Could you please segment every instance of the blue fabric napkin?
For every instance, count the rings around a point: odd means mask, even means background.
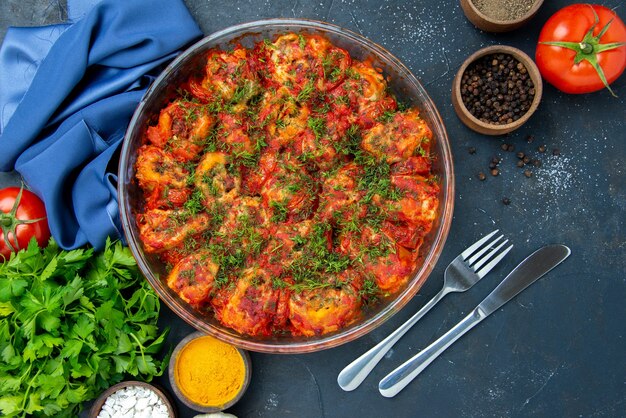
[[[122,238],[116,191],[116,152],[134,110],[155,75],[184,47],[203,35],[181,0],[101,0],[86,12],[84,0],[75,0],[79,7],[71,0],[67,3],[70,10],[80,10],[84,16],[74,23],[35,28],[10,28],[0,49],[0,171],[18,170],[30,188],[44,200],[52,235],[63,249],[73,249],[88,243],[102,249],[107,237]]]

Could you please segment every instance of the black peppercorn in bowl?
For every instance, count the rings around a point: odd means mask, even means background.
[[[516,130],[526,122],[536,110],[540,102],[543,88],[541,76],[535,63],[529,56],[519,49],[502,45],[497,45],[480,49],[465,60],[459,69],[454,79],[452,89],[452,103],[458,116],[464,124],[474,131],[487,135],[502,135]]]

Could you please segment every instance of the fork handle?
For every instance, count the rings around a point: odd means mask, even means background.
[[[379,390],[382,395],[386,397],[393,397],[405,387],[433,361],[452,344],[467,332],[483,320],[487,316],[477,307],[454,327],[426,348],[394,370],[379,382]]]
[[[357,388],[384,356],[403,335],[450,291],[445,287],[439,292],[432,299],[408,320],[387,337],[351,363],[340,372],[337,380],[340,387],[346,391],[351,391]]]

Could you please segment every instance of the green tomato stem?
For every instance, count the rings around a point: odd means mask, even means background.
[[[580,50],[581,53],[586,54],[592,54],[594,51],[593,45],[583,41],[579,44]]]
[[[9,216],[4,215],[0,217],[0,226],[8,228],[12,226],[13,222],[13,219]]]

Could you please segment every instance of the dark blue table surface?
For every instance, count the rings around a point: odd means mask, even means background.
[[[625,146],[626,142],[626,75],[612,85],[620,98],[613,98],[606,91],[587,95],[566,95],[546,84],[540,109],[524,127],[506,137],[490,138],[471,132],[457,118],[450,102],[450,86],[456,71],[467,55],[484,46],[500,43],[515,46],[533,56],[540,27],[558,8],[574,2],[562,0],[547,0],[537,15],[526,27],[507,35],[480,32],[467,21],[457,1],[423,0],[406,1],[318,0],[224,2],[201,0],[186,0],[190,10],[206,34],[234,24],[270,17],[301,17],[327,21],[358,32],[391,51],[421,79],[445,121],[454,157],[456,180],[455,214],[446,247],[433,273],[418,295],[400,312],[370,334],[337,348],[307,355],[272,355],[252,353],[253,375],[249,390],[238,404],[228,411],[240,417],[380,417],[387,416],[496,417],[559,416],[609,417],[626,416],[626,233]],[[379,395],[376,383],[387,373],[431,342],[465,316],[516,264],[537,248],[548,243],[566,243],[573,251],[567,261],[458,341],[397,397],[388,400]],[[498,227],[516,244],[510,256],[470,292],[448,296],[402,339],[358,390],[345,393],[336,384],[337,373],[354,358],[361,354],[406,320],[441,288],[444,266],[476,238]],[[37,25],[62,21],[66,15],[63,1],[35,0],[3,0],[0,4],[0,38],[8,25]],[[544,164],[527,179],[516,165],[515,152],[501,151],[502,143],[510,143]],[[170,338],[173,345],[193,329],[164,307],[162,323],[172,327]],[[487,171],[492,156],[502,157],[501,175],[479,182],[475,174]],[[606,0],[601,3],[615,9],[622,19],[626,18],[622,0]],[[178,402],[179,416],[190,417],[196,414]],[[537,152],[538,145],[547,145],[546,154]],[[475,155],[468,154],[468,146],[477,148]],[[501,202],[506,196],[512,201],[508,207]],[[166,377],[157,381],[169,389]],[[0,185],[12,180],[3,174]],[[551,155],[554,148],[561,150],[558,157]],[[527,135],[535,136],[532,144],[527,143]]]

